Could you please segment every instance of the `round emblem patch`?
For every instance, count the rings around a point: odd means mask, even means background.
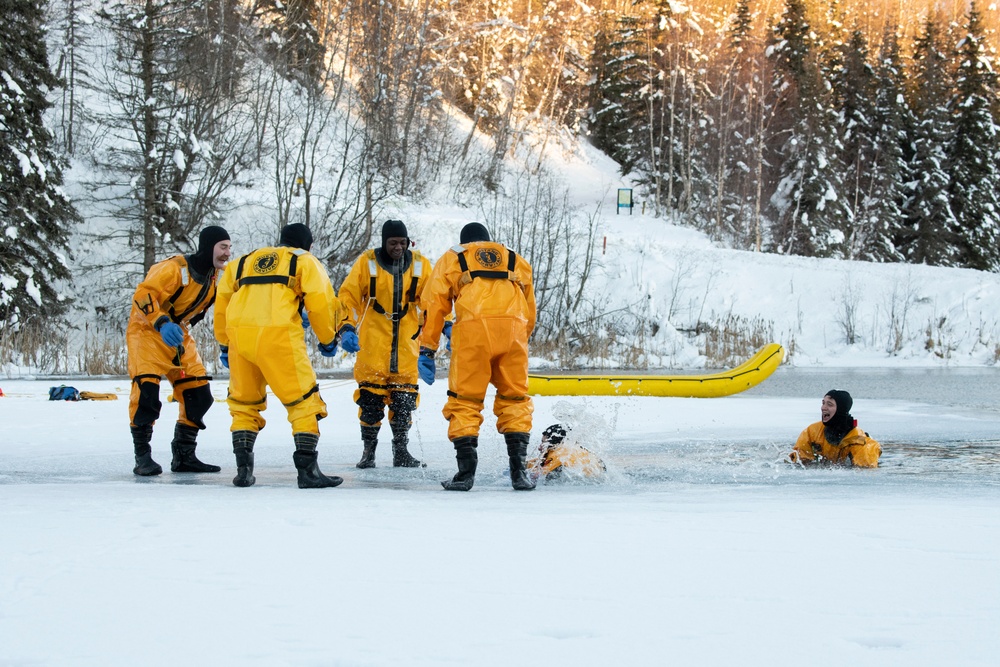
[[[491,248],[481,248],[476,251],[476,260],[482,265],[487,268],[496,268],[500,266],[502,259],[500,252]]]
[[[274,271],[277,265],[278,260],[278,256],[276,252],[272,252],[260,256],[255,259],[252,267],[254,272],[260,274],[266,274]]]

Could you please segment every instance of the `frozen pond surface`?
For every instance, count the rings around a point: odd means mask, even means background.
[[[674,399],[582,397],[536,397],[534,444],[544,426],[567,413],[587,430],[587,444],[601,452],[612,470],[610,483],[593,491],[597,493],[659,488],[679,484],[796,484],[847,485],[1000,484],[1000,368],[922,369],[802,369],[782,367],[764,383],[738,395],[719,399]],[[126,380],[60,380],[2,382],[9,399],[30,398],[31,411],[80,413],[118,413],[103,430],[76,431],[73,424],[57,421],[46,425],[60,436],[102,443],[86,456],[74,456],[72,448],[53,458],[26,457],[18,470],[10,470],[8,461],[0,461],[0,483],[29,483],[122,481],[159,484],[169,477],[136,481],[128,468]],[[451,473],[453,461],[447,441],[441,442],[442,419],[436,405],[427,409],[428,395],[443,388],[443,379],[424,395],[425,406],[417,411],[411,448],[423,452],[431,467],[417,471],[378,468],[364,472],[353,469],[356,425],[349,396],[354,384],[345,377],[321,380],[332,414],[323,424],[322,460],[335,459],[357,486],[417,489]],[[848,389],[856,401],[852,411],[860,426],[884,445],[879,472],[844,469],[803,470],[782,462],[799,431],[818,417],[819,398],[832,388]],[[506,486],[504,453],[487,408],[478,485]],[[118,391],[123,402],[66,404],[38,402],[53,384],[72,384],[81,389]],[[228,452],[228,416],[221,401],[208,415],[213,427],[201,435],[201,442],[219,444]],[[257,445],[257,469],[273,464],[287,478],[286,449]],[[278,405],[264,413],[275,423],[264,434],[287,429]],[[170,483],[217,484],[218,477],[181,476]],[[161,420],[155,440],[169,439],[170,420]],[[225,382],[216,381],[212,388],[219,402],[225,394]],[[164,415],[176,408],[165,401]],[[442,450],[442,457],[425,454]]]

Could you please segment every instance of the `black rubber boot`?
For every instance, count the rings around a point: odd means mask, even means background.
[[[393,422],[389,422],[393,433],[392,446],[394,467],[425,467],[427,466],[407,452],[409,423],[404,425]]]
[[[197,433],[199,428],[179,423],[175,423],[174,437],[171,446],[173,456],[171,464],[171,472],[200,473],[215,473],[221,471],[221,467],[200,461],[195,454]]]
[[[232,483],[238,487],[250,487],[256,482],[253,474],[254,466],[254,459],[253,448],[258,432],[243,430],[232,432],[233,447],[237,468],[237,474]]]
[[[151,448],[150,444],[153,430],[153,425],[148,425],[131,427],[131,431],[133,440],[135,457],[135,467],[132,469],[134,474],[140,476],[152,476],[162,474],[162,467],[151,458]]]
[[[364,448],[362,458],[356,465],[357,468],[364,469],[376,467],[375,457],[375,453],[378,442],[377,440],[380,426],[373,426],[361,425],[362,440]]]
[[[527,473],[526,464],[526,453],[530,438],[530,433],[514,432],[514,433],[504,433],[509,459],[511,483],[515,490],[533,490],[536,486],[535,482],[531,480]]]
[[[324,475],[319,468],[317,460],[319,456],[316,451],[319,435],[310,433],[293,433],[296,449],[293,455],[293,460],[298,471],[298,485],[299,489],[312,488],[325,488],[338,486],[344,481],[341,477]]]
[[[455,491],[469,491],[473,486],[478,459],[477,450],[478,440],[477,436],[464,436],[453,441],[456,452],[456,458],[459,472],[450,480],[441,482],[444,489]]]

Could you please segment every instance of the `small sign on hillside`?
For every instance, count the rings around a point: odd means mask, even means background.
[[[632,213],[633,204],[632,195],[632,188],[620,188],[618,191],[618,201],[616,213],[619,214],[622,208],[628,208],[630,216]]]

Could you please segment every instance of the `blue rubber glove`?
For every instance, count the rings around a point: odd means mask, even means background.
[[[360,350],[360,344],[358,336],[353,327],[345,327],[340,334],[340,344],[346,352],[355,353]]]
[[[336,341],[332,341],[326,344],[322,343],[318,343],[318,348],[322,356],[327,357],[335,357],[337,350],[337,345]]]
[[[442,331],[447,340],[447,350],[451,352],[451,342],[453,322],[451,321],[445,321]]]
[[[179,325],[173,322],[168,321],[159,326],[159,332],[164,343],[171,347],[177,347],[184,341],[184,331]]]
[[[308,329],[310,326],[310,322],[307,311],[304,308],[299,311],[302,321],[302,325],[303,329]]]
[[[229,367],[228,346],[220,346],[220,360],[223,366],[228,369]]]
[[[427,348],[421,348],[418,360],[418,368],[419,376],[427,385],[431,385],[435,382],[436,365],[434,359],[434,351]]]

